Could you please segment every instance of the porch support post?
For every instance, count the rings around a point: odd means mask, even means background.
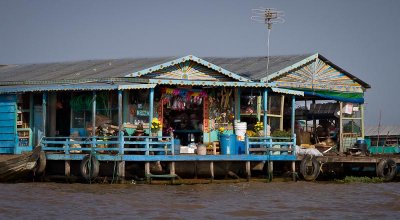
[[[262,104],[261,105],[262,101],[262,96],[257,96],[257,107],[256,111],[257,115],[257,121],[260,121],[261,119],[261,115],[262,109],[263,107],[261,106]]]
[[[153,119],[154,107],[154,88],[150,88],[149,103],[150,103],[149,112],[149,133],[151,133],[151,124]]]
[[[124,90],[123,93],[123,105],[122,103],[123,109],[123,122],[128,122],[129,120],[129,108],[128,110],[129,104],[129,90]]]
[[[361,136],[364,140],[365,134],[364,119],[364,104],[360,104],[361,118]]]
[[[295,137],[295,116],[296,100],[294,94],[292,97],[292,106],[291,119],[291,123],[292,137]]]
[[[343,102],[339,102],[340,109],[339,112],[340,110],[339,119],[339,132],[340,136],[339,137],[339,141],[340,145],[339,146],[339,152],[344,152],[343,135],[343,113],[342,115],[343,107]]]
[[[312,115],[313,125],[312,130],[313,128],[313,133],[316,134],[316,123],[315,114],[314,112]],[[312,101],[313,111],[315,112],[316,106],[315,107],[316,103],[314,98]],[[318,142],[315,140],[315,134],[314,136],[314,141]],[[310,108],[311,110],[311,107]]]
[[[281,106],[280,117],[281,115],[280,120],[280,130],[283,130],[283,125],[284,113],[284,109],[285,95],[281,95]]]
[[[46,137],[46,118],[47,114],[46,110],[47,104],[47,92],[44,92],[42,96],[42,112],[43,128],[43,137]]]
[[[29,100],[29,127],[32,128],[33,128],[33,121],[34,121],[33,119],[34,115],[33,111],[34,113],[34,102],[33,104],[34,100],[33,93],[30,93]],[[32,141],[31,141],[32,143],[34,142]]]
[[[240,122],[240,108],[241,104],[240,101],[241,91],[240,87],[236,87],[238,88],[235,88],[235,98],[234,96],[235,100],[235,120],[239,120]]]
[[[268,136],[267,135],[267,126],[268,128],[267,121],[267,115],[268,111],[267,108],[268,92],[267,88],[265,88],[263,92],[263,112],[264,110],[263,119],[263,125],[264,137]]]
[[[92,113],[92,147],[93,147],[97,146],[95,144],[95,140],[96,124],[96,103],[97,105],[96,101],[97,97],[96,91],[93,91],[93,96]]]
[[[123,102],[122,95],[122,90],[118,90],[118,122],[119,132],[122,132],[123,124],[123,113],[122,110],[123,112],[122,100]]]
[[[49,123],[48,131],[48,135],[51,137],[55,137],[56,135],[56,110],[57,96],[55,92],[50,92],[48,95],[48,110],[49,118],[48,125]]]

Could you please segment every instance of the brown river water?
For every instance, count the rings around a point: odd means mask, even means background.
[[[354,183],[349,184],[309,182],[298,181],[300,182],[274,182],[270,183],[256,182],[212,184],[180,185],[115,184],[110,185],[102,184],[92,184],[36,183],[0,184],[0,219],[115,219],[400,219],[400,183],[380,183],[376,184]]]

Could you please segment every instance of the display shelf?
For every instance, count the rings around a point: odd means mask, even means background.
[[[18,140],[18,145],[19,147],[23,147],[32,146],[32,132],[30,128],[17,128]]]

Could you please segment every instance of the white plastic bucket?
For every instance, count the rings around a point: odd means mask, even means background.
[[[235,133],[237,137],[238,140],[244,140],[245,135],[246,133],[247,127],[247,123],[245,122],[237,122],[237,120],[234,124]]]

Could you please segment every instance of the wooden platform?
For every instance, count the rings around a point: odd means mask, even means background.
[[[385,158],[389,158],[393,159],[396,163],[400,164],[400,155],[398,154],[385,154],[379,155],[361,156],[355,156],[342,154],[338,155],[336,154],[332,154],[330,155],[326,155],[317,157],[317,160],[322,162],[325,163],[378,163],[381,159]],[[297,156],[298,160],[302,160],[304,156]]]

